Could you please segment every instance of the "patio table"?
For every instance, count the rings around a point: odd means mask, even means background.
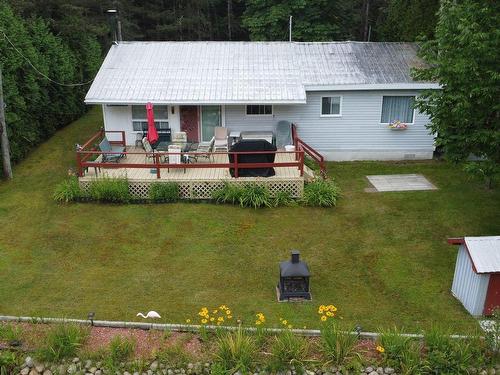
[[[188,155],[183,155],[183,153],[194,152],[196,151],[198,144],[199,143],[193,142],[182,142],[162,141],[164,142],[159,142],[156,146],[156,151],[167,152],[168,152],[168,147],[172,145],[179,145],[181,148],[181,161],[184,163],[190,163],[192,158]]]

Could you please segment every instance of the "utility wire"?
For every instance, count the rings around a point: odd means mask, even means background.
[[[72,87],[83,86],[90,84],[94,79],[94,78],[86,82],[78,83],[62,83],[54,80],[49,77],[39,70],[11,41],[3,30],[0,30],[1,33],[3,34],[4,38],[20,56],[22,56],[35,71],[36,72],[43,77],[52,83],[56,84],[57,85],[68,87]]]

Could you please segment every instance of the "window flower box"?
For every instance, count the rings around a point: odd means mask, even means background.
[[[408,129],[408,125],[398,120],[390,123],[388,126],[389,129],[399,131]]]

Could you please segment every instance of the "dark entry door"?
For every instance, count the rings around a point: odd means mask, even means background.
[[[181,131],[186,132],[188,140],[194,142],[199,142],[200,138],[199,133],[199,115],[198,106],[180,106],[180,125]]]

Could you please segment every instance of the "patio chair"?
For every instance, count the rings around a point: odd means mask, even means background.
[[[206,142],[200,142],[196,150],[196,155],[192,157],[197,161],[198,161],[199,158],[205,158],[209,160],[214,157],[213,156],[212,154],[215,141],[215,137],[211,137],[213,138],[210,141]]]
[[[219,151],[228,151],[228,137],[227,128],[223,127],[215,127],[214,129],[215,135],[214,148],[214,152]]]
[[[154,160],[155,156],[154,150],[146,137],[143,137],[142,142],[143,147],[146,153],[145,154],[145,162],[147,163],[150,158],[152,163],[154,163],[155,159]]]
[[[286,145],[287,146],[289,145],[293,145],[292,132],[292,124],[288,121],[279,121],[276,126],[276,130],[275,132],[276,136],[275,140],[276,146],[279,149],[284,149]]]
[[[99,144],[99,148],[102,153],[103,151],[102,158],[102,162],[118,162],[121,158],[125,156],[126,155],[122,153],[125,152],[125,147],[121,146],[112,146],[107,138],[105,137]],[[120,153],[112,154],[103,154],[106,152],[118,152]]]
[[[172,138],[172,143],[186,143],[187,141],[187,133],[185,132],[174,132]]]

